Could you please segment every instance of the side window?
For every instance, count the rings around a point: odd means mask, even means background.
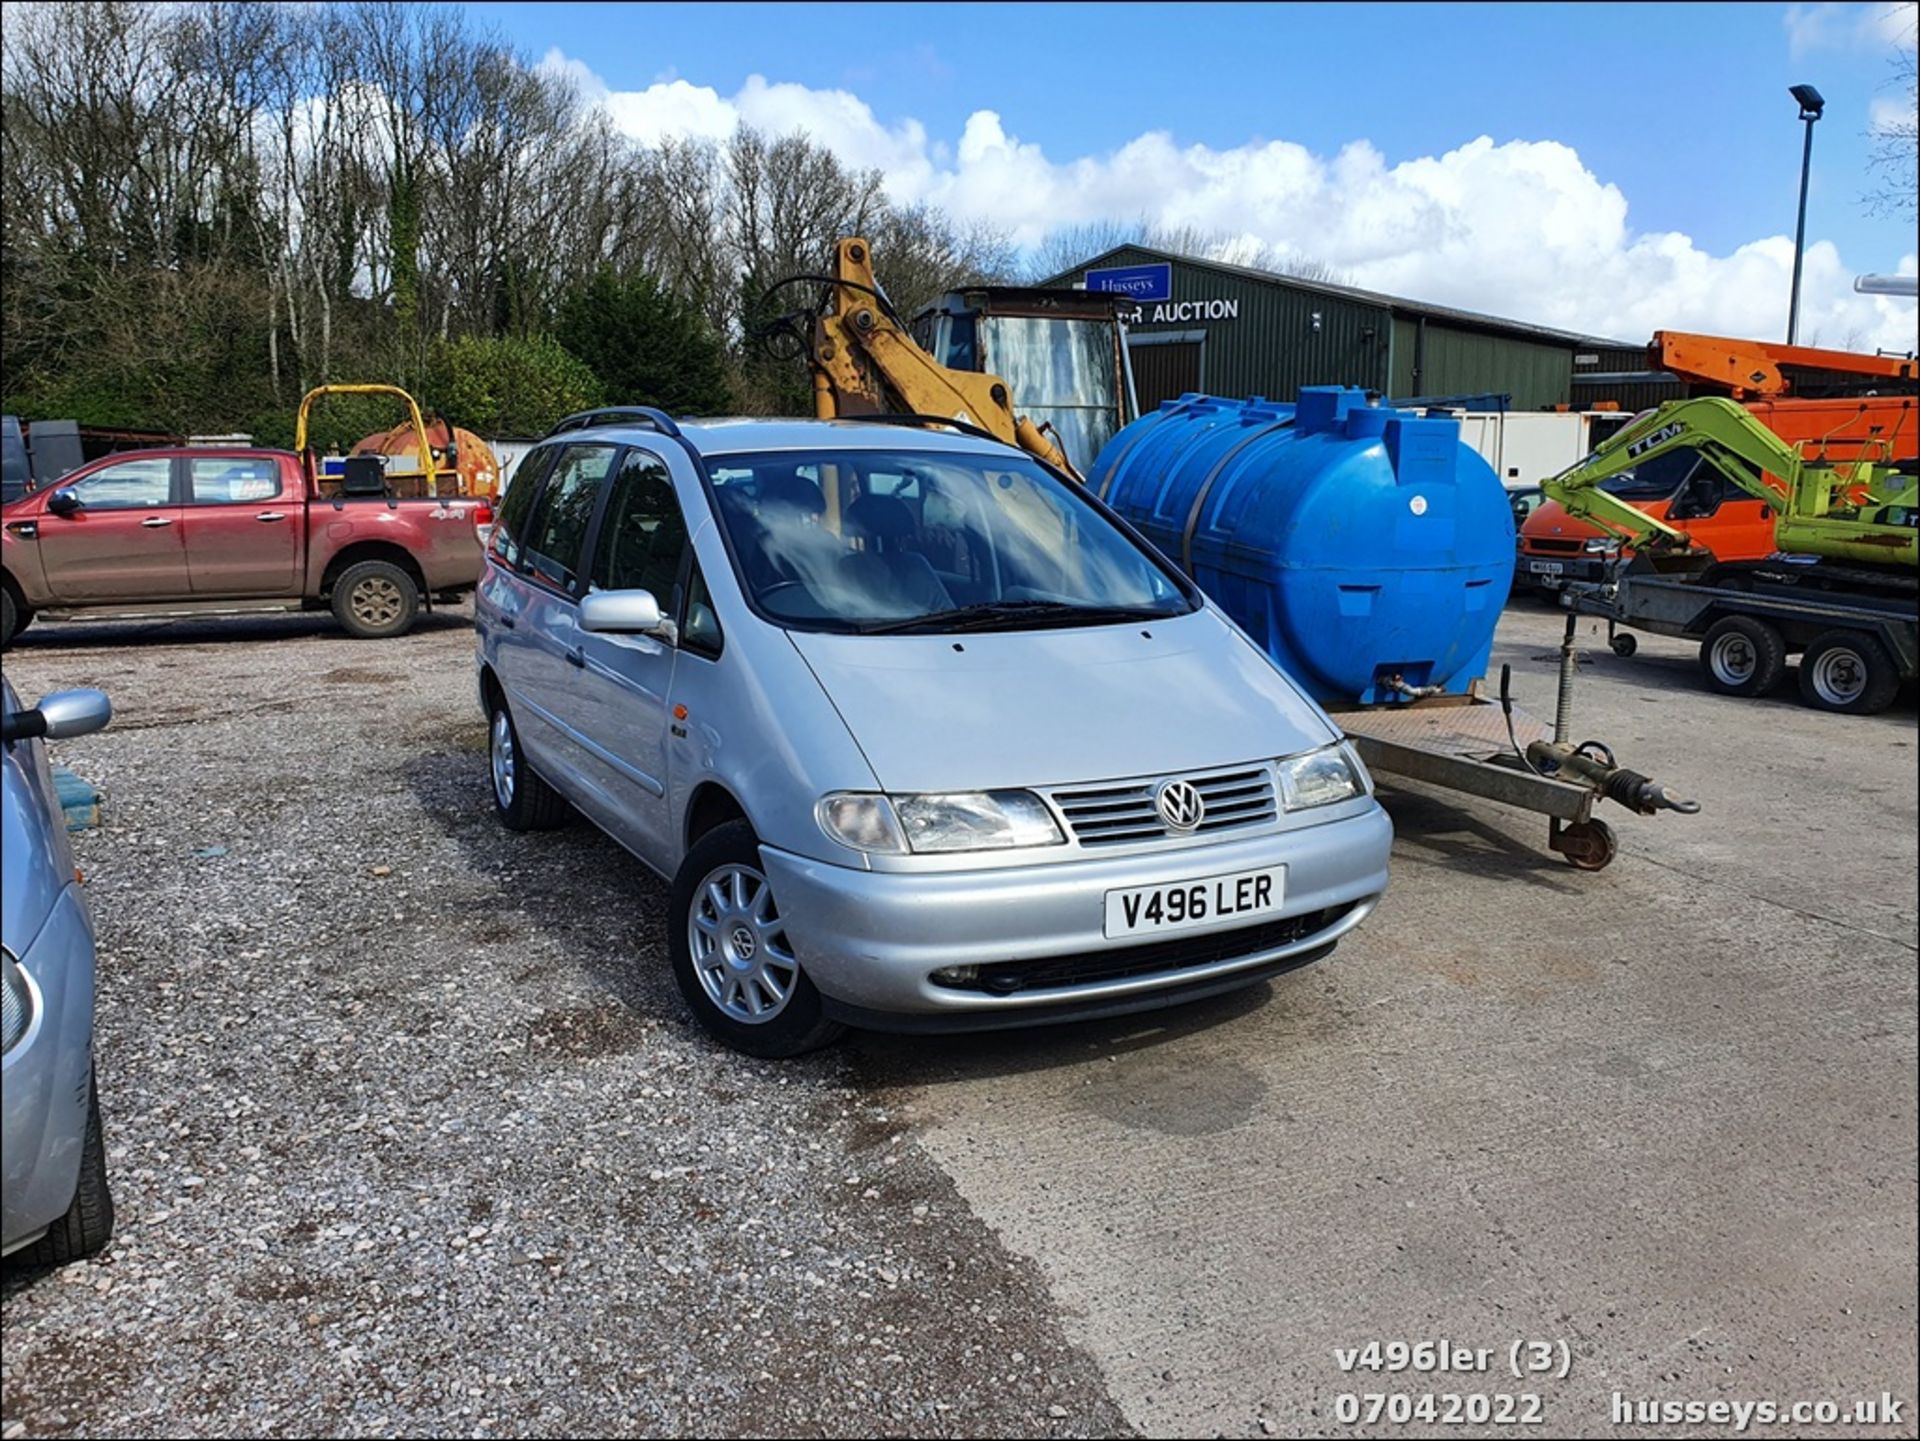
[[[196,505],[257,502],[277,498],[282,492],[281,469],[278,460],[267,457],[195,457],[188,461],[190,502]]]
[[[490,541],[491,552],[505,565],[516,570],[523,560],[526,528],[543,480],[559,448],[550,447],[534,450],[522,458],[497,509]]]
[[[117,463],[73,483],[71,488],[84,507],[97,511],[147,508],[169,505],[172,461],[164,457],[153,457]]]
[[[646,589],[654,594],[665,614],[678,615],[677,585],[688,532],[666,466],[659,458],[641,449],[628,450],[613,486],[599,532],[589,583],[600,589]]]
[[[538,497],[525,539],[524,569],[563,590],[573,591],[577,580],[584,544],[602,484],[609,472],[617,448],[603,444],[567,445],[556,462],[552,474]]]
[[[510,569],[518,569],[522,559],[526,526],[544,475],[558,449],[551,447],[532,451],[521,460],[496,513],[490,544],[492,554]]]

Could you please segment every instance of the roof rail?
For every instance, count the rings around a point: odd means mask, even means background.
[[[548,437],[571,431],[621,425],[643,425],[670,437],[680,438],[682,433],[677,423],[665,411],[649,406],[614,406],[593,409],[568,415],[556,423],[548,433]]]

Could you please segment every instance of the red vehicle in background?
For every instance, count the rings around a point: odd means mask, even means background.
[[[306,393],[297,414],[294,452],[247,447],[200,446],[152,449],[103,457],[0,509],[0,647],[39,614],[63,618],[85,610],[172,614],[184,609],[331,610],[351,636],[377,639],[404,634],[435,599],[452,601],[477,586],[498,470],[485,443],[444,426],[438,446],[417,403],[405,390],[386,384],[329,384]],[[385,396],[404,403],[406,422],[362,443],[331,472],[307,440],[315,403],[334,395]]]
[[[350,635],[373,638],[402,635],[434,599],[452,600],[476,586],[484,558],[478,527],[492,522],[486,498],[454,495],[395,496],[376,458],[356,458],[326,496],[296,453],[266,449],[168,448],[107,456],[0,509],[0,644],[5,644],[39,613],[63,617],[86,610],[175,612],[183,608],[331,610]]]
[[[1720,561],[1761,559],[1775,551],[1773,508],[1729,483],[1691,450],[1666,454],[1605,484],[1609,492],[1684,531]],[[1811,452],[1842,461],[1859,459],[1912,460],[1919,454],[1920,424],[1913,395],[1828,399],[1762,399],[1746,401],[1748,408],[1777,434]],[[1519,532],[1516,583],[1554,590],[1569,581],[1601,581],[1611,541],[1601,530],[1569,516],[1559,504],[1547,500],[1527,518]]]

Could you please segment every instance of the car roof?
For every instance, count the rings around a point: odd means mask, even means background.
[[[895,450],[908,447],[922,451],[986,454],[1022,453],[996,440],[928,425],[901,425],[859,421],[748,417],[679,420],[680,433],[703,457],[749,453],[821,449]],[[659,443],[662,433],[649,425],[616,423],[562,432],[548,439],[578,440],[590,437],[622,443]]]

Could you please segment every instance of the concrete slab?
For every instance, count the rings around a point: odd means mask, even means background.
[[[1398,828],[1394,885],[1382,910],[1328,962],[1250,992],[1147,1019],[983,1039],[856,1042],[868,1077],[899,1088],[921,1120],[921,1138],[988,1224],[1041,1267],[1076,1339],[1099,1360],[1128,1419],[1148,1435],[1322,1434],[1339,1426],[1341,1393],[1538,1393],[1549,1434],[1608,1430],[1612,1400],[1906,1399],[1902,1427],[1831,1427],[1831,1434],[1912,1434],[1916,1371],[1916,730],[1911,696],[1888,715],[1860,720],[1705,693],[1687,645],[1649,638],[1636,658],[1614,658],[1592,627],[1576,728],[1706,807],[1698,818],[1611,815],[1623,852],[1609,871],[1581,875],[1544,850],[1545,821],[1409,785],[1385,796]],[[1440,1339],[1494,1351],[1496,1372],[1428,1377],[1341,1371],[1334,1348]],[[1493,663],[1512,662],[1521,701],[1550,711],[1560,616],[1543,608],[1508,613]],[[1565,1342],[1570,1375],[1521,1383],[1504,1372],[1513,1341]],[[1380,1430],[1459,1435],[1513,1428],[1436,1422]]]

